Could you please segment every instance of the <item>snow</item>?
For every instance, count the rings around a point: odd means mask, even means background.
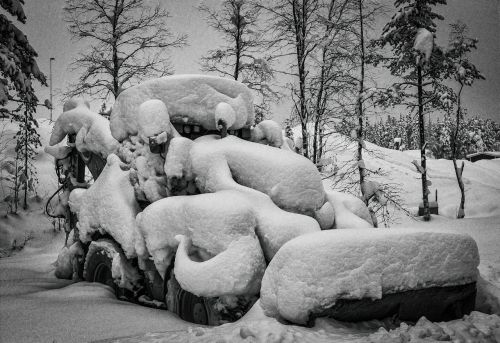
[[[45,146],[44,151],[52,156],[56,159],[63,159],[69,156],[70,152],[71,154],[72,147],[68,146]]]
[[[137,135],[139,116],[138,107],[147,100],[154,99],[161,100],[166,106],[172,122],[195,123],[209,130],[217,129],[217,119],[222,118],[234,123],[227,129],[238,129],[252,124],[254,117],[252,92],[244,85],[236,81],[213,76],[195,75],[176,75],[150,80],[124,90],[117,98],[111,113],[111,132],[117,140],[122,141],[130,135]]]
[[[424,62],[427,63],[429,62],[432,52],[434,44],[434,37],[433,33],[424,28],[419,28],[416,35],[413,48],[421,54],[425,56]],[[420,61],[420,57],[418,57],[418,61]]]
[[[50,140],[49,145],[52,146],[58,144],[69,134],[76,134],[76,148],[81,152],[91,152],[99,155],[105,158],[116,150],[118,146],[118,142],[111,136],[111,132],[109,128],[109,121],[98,114],[91,111],[83,100],[71,100],[71,103],[65,105],[66,111],[59,116],[55,124]]]
[[[258,303],[241,321],[212,328],[203,328],[183,321],[171,313],[119,301],[113,295],[109,287],[98,284],[80,283],[72,284],[67,280],[55,279],[53,262],[64,243],[64,234],[55,232],[50,220],[38,209],[0,219],[0,234],[11,232],[0,238],[0,244],[7,243],[14,233],[23,238],[24,234],[31,235],[23,250],[10,257],[0,259],[0,331],[4,342],[40,341],[77,342],[105,339],[122,342],[242,342],[250,340],[264,342],[282,341],[299,342],[392,342],[387,338],[374,336],[381,326],[386,331],[397,328],[389,321],[372,321],[354,324],[319,318],[313,328],[285,325],[263,314]],[[481,257],[479,268],[481,275],[478,281],[478,299],[488,302],[480,305],[480,311],[490,310],[500,314],[500,248],[498,244],[500,233],[499,160],[471,162],[465,161],[464,177],[466,181],[466,220],[452,220],[460,196],[450,161],[428,159],[428,170],[433,176],[433,187],[438,188],[440,212],[446,216],[432,216],[431,223],[402,218],[404,226],[417,228],[421,231],[460,233],[469,233],[478,244]],[[368,155],[365,159],[368,168],[380,168],[390,172],[393,181],[401,184],[406,191],[402,195],[411,211],[415,211],[420,199],[418,175],[410,161],[418,157],[418,151],[403,152],[376,147],[367,142],[367,148],[385,154],[381,159]],[[498,317],[490,317],[474,312],[470,315],[475,317],[472,326],[469,317],[446,323],[433,323],[437,326],[446,328],[450,340],[480,341],[467,336],[476,329],[494,333],[498,326]],[[40,181],[39,192],[45,199],[57,186],[52,157],[40,149],[35,160]],[[362,217],[359,211],[357,197],[347,197],[341,201],[348,210]],[[48,141],[50,127],[47,122],[41,122],[42,142]],[[433,339],[427,329],[435,326],[418,326],[427,330],[419,331],[428,342]],[[348,149],[337,154],[339,160],[351,153]],[[397,225],[390,230],[400,230]],[[397,336],[392,341],[401,342]],[[408,330],[402,331],[404,338]]]
[[[470,236],[439,233],[402,232],[388,229],[368,230],[330,230],[304,236],[292,240],[283,246],[274,257],[265,272],[261,290],[261,303],[266,315],[283,318],[296,323],[305,324],[312,313],[319,313],[335,304],[338,299],[379,299],[385,294],[425,288],[468,284],[476,281],[479,262],[479,253],[475,242]]]
[[[87,254],[91,255],[98,252],[95,251],[104,251],[112,262],[111,265],[111,270],[112,276],[115,282],[119,287],[133,290],[138,288],[138,282],[141,278],[137,268],[135,268],[129,263],[124,255],[113,241],[105,239],[100,239],[102,240],[92,242],[89,247]],[[88,260],[86,260],[84,270],[84,278],[86,278],[85,271],[86,273]]]
[[[142,334],[152,331],[172,331],[187,330],[190,324],[183,321],[169,311],[153,309],[118,300],[110,287],[101,284],[83,282],[73,283],[68,280],[57,279],[54,275],[54,268],[52,264],[56,259],[58,250],[64,243],[64,235],[60,234],[36,249],[31,245],[15,256],[0,259],[0,325],[1,339],[2,343],[33,342],[87,342],[118,337]],[[39,220],[46,217],[38,215]]]
[[[500,339],[500,317],[493,315],[489,315],[479,312],[473,312],[469,315],[465,315],[463,319],[455,320],[449,322],[433,323],[423,317],[413,326],[402,323],[399,328],[388,331],[382,328],[377,332],[369,336],[370,342],[375,342],[394,343],[442,341],[465,342],[498,342]]]
[[[182,288],[194,294],[207,297],[227,295],[253,295],[258,293],[260,289],[260,281],[264,272],[265,266],[265,261],[258,240],[255,236],[244,236],[231,242],[226,250],[222,253],[204,262],[194,262],[188,255],[191,242],[189,238],[181,235],[176,236],[180,243],[176,253],[175,266],[174,270],[176,278]]]
[[[139,207],[135,199],[134,190],[129,180],[129,171],[123,171],[120,167],[121,162],[116,155],[112,154],[108,156],[107,163],[100,176],[82,195],[74,196],[70,195],[70,199],[80,199],[76,202],[70,201],[70,204],[78,204],[71,209],[78,214],[79,221],[78,228],[80,232],[80,240],[85,243],[91,241],[91,237],[94,232],[99,232],[102,234],[109,233],[121,246],[127,257],[132,257],[136,256],[136,252],[135,243],[137,239],[137,228],[135,222],[135,217],[139,211]]]
[[[147,142],[149,137],[155,136],[163,132],[170,134],[173,129],[171,125],[168,110],[164,103],[161,100],[153,99],[145,102],[139,105],[137,122],[138,126],[138,133],[145,143]]]
[[[365,228],[372,228],[373,226],[371,216],[365,204],[358,198],[348,194],[334,191],[327,191],[327,198],[330,204],[332,204],[335,215],[335,228],[338,229]]]
[[[166,198],[153,203],[144,209],[137,217],[137,224],[141,235],[144,239],[147,250],[152,257],[159,272],[163,274],[169,265],[179,242],[174,238],[178,235],[184,235],[192,239],[194,246],[198,248],[205,260],[226,251],[232,242],[246,236],[259,243],[255,234],[256,221],[251,207],[246,198],[237,192],[231,191],[223,191],[211,194],[202,194],[190,196],[179,196]],[[250,265],[263,266],[261,250],[259,246],[253,253],[252,260],[245,261]],[[247,279],[249,283],[256,282],[257,272],[253,278]],[[222,269],[230,266],[218,266]],[[141,256],[148,254],[141,252]],[[238,258],[240,262],[244,258]],[[256,244],[251,244],[254,248]]]
[[[167,182],[164,171],[164,158],[159,154],[151,153],[148,142],[143,140],[138,136],[131,136],[121,143],[118,149],[117,154],[130,170],[130,180],[134,188],[137,199],[152,202],[158,200],[167,196],[166,182]],[[160,134],[157,138],[162,136],[164,134]]]
[[[55,263],[56,268],[54,273],[57,278],[66,279],[71,279],[78,280],[77,269],[74,267],[78,265],[78,259],[83,258],[84,254],[83,248],[80,242],[74,242],[69,248],[64,246],[62,250],[59,254]]]
[[[416,216],[419,203],[422,202],[420,174],[412,163],[413,159],[420,160],[420,150],[408,150],[402,151],[383,148],[366,141],[367,152],[364,156],[364,160],[367,170],[378,170],[387,176],[371,176],[370,180],[376,181],[381,184],[388,183],[400,186],[404,192],[400,194],[406,208]],[[500,215],[500,175],[498,171],[500,167],[500,159],[475,161],[474,163],[463,159],[465,165],[463,176],[466,195],[465,214],[467,218],[491,217]],[[430,200],[434,200],[435,191],[438,191],[439,214],[449,218],[455,218],[460,200],[460,190],[457,183],[452,161],[443,159],[436,159],[428,158],[426,167],[428,176],[432,181]],[[328,152],[326,157],[335,158],[339,166],[349,164],[356,152],[357,144],[346,145],[344,136],[337,134],[332,134],[327,145]],[[401,225],[406,217],[404,213],[394,210],[394,222]],[[334,179],[325,179],[325,189],[331,189]],[[462,161],[458,159],[457,164],[461,165]],[[335,186],[339,189],[343,184]]]
[[[218,127],[223,123],[226,128],[232,127],[236,121],[236,114],[232,107],[227,103],[223,102],[222,102],[217,105],[215,109],[214,120],[216,124],[217,129],[221,128],[222,127]]]
[[[281,148],[284,144],[283,133],[280,125],[276,122],[272,120],[263,120],[254,127],[251,132],[251,141],[263,144],[267,144],[274,147]]]
[[[167,186],[171,193],[178,195],[177,189],[178,190],[188,189],[187,184],[194,182],[194,177],[193,177],[189,159],[186,158],[189,154],[193,144],[193,141],[187,138],[181,137],[176,137],[171,139],[168,152],[165,159],[164,170],[167,177]]]
[[[203,192],[213,192],[224,189],[240,189],[244,187],[252,188],[270,196],[274,203],[284,210],[313,215],[315,211],[321,208],[325,201],[325,194],[320,175],[314,165],[304,157],[289,151],[279,150],[269,146],[248,142],[232,136],[220,139],[214,136],[206,136],[196,140],[190,152],[189,156],[193,173],[196,177],[197,186]]]

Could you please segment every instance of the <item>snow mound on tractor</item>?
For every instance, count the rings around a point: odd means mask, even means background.
[[[153,79],[124,90],[117,98],[111,114],[111,132],[117,140],[122,141],[130,135],[136,135],[141,119],[138,115],[140,105],[147,100],[156,99],[163,101],[167,107],[171,122],[188,123],[200,125],[209,130],[217,129],[217,119],[231,120],[227,129],[238,129],[252,124],[254,119],[253,104],[253,96],[250,90],[244,85],[236,81],[213,76],[195,75],[176,75]]]
[[[264,273],[265,267],[265,261],[258,240],[255,236],[243,236],[232,241],[224,252],[206,261],[200,262],[193,261],[189,256],[190,240],[184,236],[176,236],[180,243],[176,255],[174,272],[177,280],[182,288],[196,295],[208,297],[228,295],[249,295],[258,294],[260,287],[260,282]],[[205,282],[200,282],[200,280],[205,280]]]
[[[125,254],[128,258],[136,256],[137,226],[136,228],[135,218],[140,209],[136,201],[134,194],[134,190],[129,180],[129,171],[124,171],[120,168],[121,162],[117,155],[112,154],[107,158],[107,163],[100,176],[90,187],[90,188],[82,193],[81,189],[76,189],[71,192],[77,192],[76,196],[70,196],[70,202],[71,210],[78,214],[78,228],[80,232],[80,240],[85,243],[92,240],[92,235],[96,232],[103,234],[110,234],[121,246]]]
[[[194,246],[199,249],[203,259],[208,259],[225,251],[233,241],[244,236],[251,236],[256,240],[255,233],[256,221],[251,206],[242,194],[232,191],[223,191],[223,192],[203,194],[188,196],[179,196],[164,198],[149,205],[137,217],[137,222],[140,234],[144,239],[147,250],[152,257],[158,270],[162,273],[166,271],[177,248],[178,242],[175,236],[184,235],[190,238]]]
[[[278,252],[267,268],[262,282],[261,295],[261,303],[266,315],[284,318],[293,322],[305,324],[311,314],[320,313],[331,307],[340,299],[381,299],[384,294],[434,287],[464,285],[476,281],[479,262],[478,248],[471,236],[455,234],[409,232],[402,233],[385,229],[371,230],[359,230],[332,230],[302,236],[287,243]]]
[[[235,137],[229,136],[223,139],[219,139],[215,136],[205,136],[196,140],[190,151],[190,160],[193,173],[196,177],[198,187],[203,192],[213,192],[225,189],[246,189],[251,188],[268,195],[276,205],[287,211],[312,215],[324,205],[326,199],[321,177],[316,168],[308,159],[292,152],[246,141]]]
[[[78,151],[83,152],[91,152],[106,158],[109,154],[114,152],[118,147],[118,143],[111,134],[109,123],[107,119],[90,110],[87,103],[79,99],[71,99],[64,106],[65,112],[60,115],[55,124],[50,138],[49,145],[52,146],[58,144],[69,134],[76,134],[76,139],[75,144]]]

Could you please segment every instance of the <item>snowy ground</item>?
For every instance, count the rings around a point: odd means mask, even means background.
[[[338,342],[427,342],[441,340],[481,342],[500,342],[500,319],[496,316],[487,316],[477,312],[462,320],[445,323],[430,323],[422,321],[414,326],[378,321],[351,324],[322,319],[317,320],[313,328],[285,325],[264,316],[258,304],[239,322],[214,328],[201,328],[185,322],[167,311],[152,309],[116,300],[107,286],[85,283],[72,284],[68,281],[55,279],[53,263],[64,243],[64,235],[56,230],[52,222],[43,215],[43,203],[32,200],[28,211],[20,211],[20,215],[4,217],[5,207],[0,205],[0,256],[7,256],[0,259],[0,342],[82,342],[103,340],[107,342]],[[481,294],[490,294],[491,298],[485,302],[495,313],[500,313],[500,208],[500,160],[466,163],[464,174],[467,192],[466,219],[458,221],[449,219],[453,217],[459,197],[451,162],[443,160],[429,160],[429,169],[434,189],[438,188],[440,212],[446,216],[434,216],[430,224],[402,217],[394,229],[401,227],[417,227],[423,230],[468,233],[477,241],[480,253]],[[370,146],[383,152],[384,158],[366,158],[367,167],[381,167],[390,172],[394,181],[400,183],[407,192],[402,195],[411,211],[415,210],[420,200],[419,181],[411,161],[418,158],[414,152],[402,152]],[[39,169],[39,196],[45,199],[56,186],[51,157],[41,151],[36,162]],[[47,141],[50,131],[49,123],[41,123],[42,141]],[[0,151],[0,160],[11,152]],[[350,158],[349,153],[345,152],[337,158]],[[21,252],[13,248],[25,245]]]

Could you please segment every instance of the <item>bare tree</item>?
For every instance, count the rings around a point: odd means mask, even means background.
[[[449,77],[454,79],[458,83],[459,88],[455,98],[456,106],[456,117],[454,129],[450,138],[452,159],[457,181],[461,194],[461,198],[457,214],[457,218],[461,219],[465,217],[465,189],[462,177],[465,164],[463,161],[460,169],[457,164],[457,148],[461,123],[463,117],[462,93],[465,86],[471,86],[475,80],[484,78],[473,63],[469,60],[468,55],[477,48],[477,40],[466,36],[468,32],[466,24],[459,22],[451,24],[450,43],[450,47],[445,56],[449,61],[448,65],[450,66]]]
[[[278,51],[283,51],[283,56],[290,56],[293,58],[290,75],[296,78],[296,82],[290,85],[290,89],[294,106],[293,111],[298,118],[300,123],[302,136],[302,151],[305,157],[309,157],[309,138],[308,125],[310,122],[311,114],[307,104],[308,100],[307,87],[309,74],[308,65],[319,44],[317,35],[318,31],[318,16],[322,3],[318,0],[279,0],[262,4],[259,6],[264,9],[269,16],[270,25],[268,31],[273,36],[270,46]]]
[[[346,0],[341,1],[331,0],[326,2],[318,13],[318,46],[317,51],[312,58],[313,62],[310,69],[311,76],[307,86],[310,110],[313,127],[310,157],[314,163],[321,164],[327,132],[324,128],[333,112],[339,115],[344,111],[338,110],[343,107],[341,103],[351,95],[354,81],[350,74],[355,66],[352,51],[356,49],[352,34],[352,26],[355,22],[353,11],[352,1]]]
[[[153,8],[148,8],[144,0],[66,0],[65,11],[65,19],[69,24],[69,30],[74,39],[87,41],[90,45],[72,64],[74,70],[83,70],[78,80],[65,95],[69,97],[82,94],[98,96],[104,100],[109,94],[116,98],[121,91],[132,84],[148,77],[168,75],[171,71],[167,53],[169,49],[183,47],[186,43],[186,35],[175,35],[165,26],[170,14],[160,7],[159,3]]]
[[[255,91],[260,100],[256,105],[257,117],[263,117],[269,112],[269,103],[278,99],[280,95],[271,87],[274,79],[274,72],[272,66],[272,57],[265,54],[263,34],[259,28],[259,16],[262,9],[249,0],[224,0],[218,9],[213,9],[203,4],[197,8],[204,14],[209,25],[222,36],[224,43],[220,47],[208,51],[201,61],[203,71],[211,72],[240,81]]]

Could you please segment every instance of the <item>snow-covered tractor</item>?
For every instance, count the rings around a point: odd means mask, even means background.
[[[316,317],[328,315],[341,320],[355,321],[397,315],[403,320],[415,320],[423,315],[436,320],[460,317],[473,309],[476,289],[478,254],[475,242],[468,236],[393,231],[373,228],[370,213],[360,199],[340,193],[325,190],[320,173],[310,161],[291,150],[276,122],[264,121],[254,126],[253,100],[251,92],[242,83],[217,77],[186,75],[155,79],[123,91],[116,100],[109,120],[91,111],[85,101],[71,100],[65,104],[63,113],[56,121],[47,151],[55,157],[62,193],[51,215],[65,217],[69,240],[57,260],[56,276],[109,284],[119,297],[149,305],[167,308],[186,320],[201,324],[216,324],[240,318],[259,297],[266,314],[304,325]]]

